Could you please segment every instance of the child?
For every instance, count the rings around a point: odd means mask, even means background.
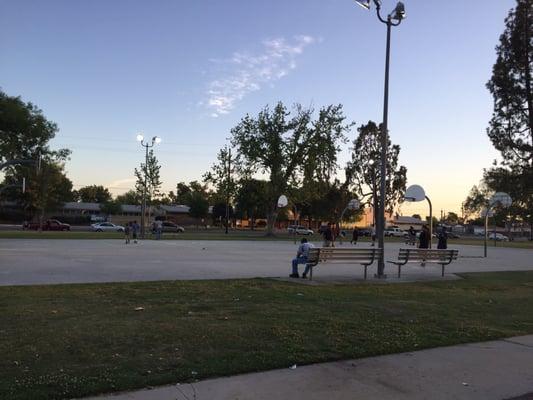
[[[130,242],[130,222],[129,222],[125,225],[124,232],[125,244],[129,244]]]

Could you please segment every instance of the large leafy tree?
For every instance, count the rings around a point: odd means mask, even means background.
[[[89,185],[81,188],[75,192],[75,196],[78,201],[85,202],[100,203],[104,203],[108,202],[112,200],[112,196],[108,189],[100,185]]]
[[[0,164],[8,160],[19,159],[30,159],[37,160],[38,156],[46,157],[58,160],[65,160],[71,152],[67,149],[51,150],[49,146],[49,141],[54,138],[58,130],[57,125],[47,119],[39,108],[30,102],[26,103],[19,97],[12,97],[0,90]]]
[[[379,190],[381,179],[381,174],[379,165],[381,150],[380,131],[382,126],[378,127],[372,120],[358,128],[358,135],[353,144],[352,158],[346,167],[346,180],[348,184],[352,185],[359,198],[368,197],[373,205],[374,210],[378,210]],[[403,166],[399,165],[399,160],[400,146],[392,144],[388,136],[388,142],[386,166],[387,173],[386,178],[386,197],[385,208],[388,213],[392,213],[394,209],[403,198],[405,191],[407,169]]]
[[[54,138],[58,130],[57,125],[47,119],[39,108],[30,102],[26,103],[19,97],[12,97],[0,90],[0,164],[12,160],[34,160],[37,165],[12,165],[1,171],[5,173],[3,183],[9,185],[19,185],[25,177],[27,191],[23,195],[19,189],[5,193],[8,198],[20,204],[31,216],[38,214],[42,218],[47,211],[52,211],[60,207],[62,203],[73,200],[72,183],[66,176],[64,172],[64,161],[68,158],[70,151],[66,149],[52,150],[49,146],[49,141]]]
[[[484,180],[487,186],[494,191],[507,191],[513,199],[512,213],[521,220],[529,223],[533,228],[533,30],[531,22],[533,18],[533,0],[517,0],[516,7],[510,11],[505,23],[505,29],[496,48],[497,58],[493,68],[492,76],[487,86],[494,98],[494,109],[487,133],[496,149],[500,151],[502,158],[501,163],[485,171]]]
[[[351,125],[345,123],[345,118],[340,105],[322,108],[318,114],[318,119],[313,122],[313,111],[296,104],[291,112],[280,102],[272,109],[267,106],[255,117],[247,115],[232,130],[232,143],[237,151],[237,160],[240,170],[249,175],[256,173],[261,173],[268,176],[267,200],[268,204],[267,219],[267,234],[271,236],[278,211],[276,202],[280,195],[285,193],[291,184],[301,181],[307,165],[322,165],[325,174],[329,170],[331,165],[336,163],[339,142],[344,139],[344,135],[349,129]]]

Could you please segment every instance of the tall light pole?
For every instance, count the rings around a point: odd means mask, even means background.
[[[388,142],[387,138],[388,128],[388,108],[389,86],[390,43],[391,27],[399,25],[406,16],[403,2],[398,2],[394,10],[384,19],[381,14],[381,0],[356,0],[356,3],[368,10],[371,8],[371,1],[375,5],[379,21],[387,25],[386,55],[385,70],[384,97],[383,120],[381,134],[380,175],[380,198],[378,202],[377,224],[376,231],[378,238],[378,243],[382,253],[378,261],[378,265],[377,278],[383,278],[387,276],[384,273],[385,264],[384,259],[384,241],[385,219],[386,180],[386,170],[387,150]]]
[[[148,164],[148,149],[161,142],[161,138],[157,136],[152,137],[151,142],[145,142],[143,134],[138,134],[136,138],[145,149],[145,161],[144,176],[143,195],[141,207],[141,238],[144,239],[145,237],[145,215],[146,211],[147,191],[147,186]]]

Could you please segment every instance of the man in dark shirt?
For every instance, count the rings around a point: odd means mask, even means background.
[[[326,228],[323,233],[324,239],[323,247],[333,247],[333,239],[334,241],[333,231],[331,225],[333,224],[329,223],[328,223]]]

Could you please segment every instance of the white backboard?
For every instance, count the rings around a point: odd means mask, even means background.
[[[278,200],[277,204],[278,208],[282,208],[287,206],[288,204],[288,200],[286,196],[285,195],[281,195]]]
[[[507,193],[503,192],[496,192],[491,198],[489,202],[490,206],[497,205],[497,204],[502,206],[506,208],[510,207],[512,203],[512,199],[511,198]]]
[[[425,200],[426,195],[424,190],[421,186],[417,185],[412,185],[407,188],[404,196],[404,200],[407,201],[412,202],[416,202]]]

